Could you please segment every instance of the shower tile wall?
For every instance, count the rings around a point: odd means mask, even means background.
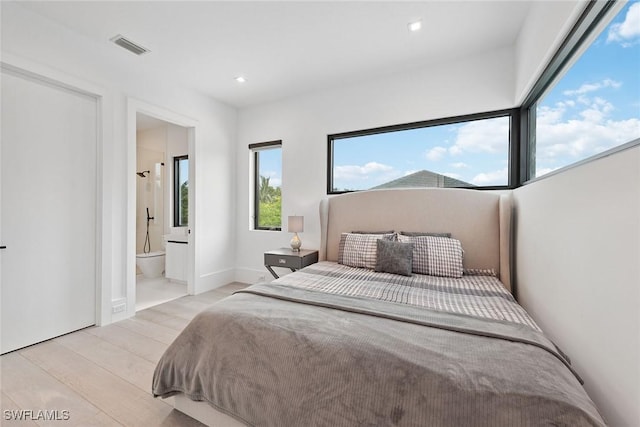
[[[145,178],[137,177],[136,240],[136,252],[140,253],[144,252],[144,248],[146,233],[146,208],[149,208],[149,215],[155,218],[149,222],[149,228],[150,252],[162,250],[162,237],[165,233],[164,212],[164,167],[160,164],[166,161],[164,152],[160,152],[140,147],[137,148],[137,171],[150,171]]]
[[[137,131],[137,159],[136,172],[151,171],[146,178],[136,177],[137,189],[136,230],[136,252],[141,254],[144,250],[144,246],[146,230],[146,207],[149,206],[150,214],[156,219],[150,222],[150,229],[151,251],[162,250],[162,235],[171,233],[184,234],[184,230],[172,227],[172,214],[171,210],[172,200],[172,159],[177,156],[187,155],[188,151],[187,129],[167,122],[162,125],[154,128]],[[163,162],[166,166],[158,166]]]

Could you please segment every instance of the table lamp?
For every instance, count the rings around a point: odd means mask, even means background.
[[[301,247],[301,241],[297,233],[299,232],[303,232],[304,224],[304,216],[288,216],[288,231],[295,233],[290,243],[293,252],[299,252]]]

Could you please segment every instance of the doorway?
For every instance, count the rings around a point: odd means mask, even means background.
[[[187,295],[188,229],[189,182],[188,129],[184,127],[138,112],[136,118],[136,312],[186,295]]]
[[[185,295],[193,294],[195,270],[195,221],[194,208],[195,180],[195,138],[197,122],[168,110],[130,98],[128,102],[128,166],[127,253],[126,310],[122,318],[135,315],[136,311]],[[139,266],[141,254],[161,255],[165,260],[151,260],[161,264],[164,273],[158,274],[158,268],[146,275]],[[184,212],[176,212],[176,206],[182,208]]]

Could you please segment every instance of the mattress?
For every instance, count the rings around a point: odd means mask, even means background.
[[[470,425],[498,427],[546,425],[599,426],[606,425],[583,388],[568,359],[562,354],[489,271],[468,271],[460,280],[418,275],[406,277],[348,267],[323,261],[269,283],[250,286],[221,301],[196,316],[165,352],[156,368],[153,381],[153,396],[167,397],[179,393],[192,400],[207,402],[210,406],[250,426],[339,426],[368,425],[407,426],[449,426]]]
[[[519,323],[540,331],[538,325],[515,300],[498,279],[493,270],[466,270],[462,278],[450,278],[416,274],[405,276],[346,266],[335,262],[323,261],[292,274],[281,277],[273,282],[278,284],[332,294],[366,298],[465,315],[501,321]]]

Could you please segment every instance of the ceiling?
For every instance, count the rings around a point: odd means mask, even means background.
[[[141,131],[153,129],[166,126],[167,122],[161,120],[138,112],[136,115],[136,130]]]
[[[212,2],[208,1],[185,2],[171,1],[141,2],[52,2],[19,2],[21,6],[50,19],[91,40],[95,48],[91,55],[98,55],[115,67],[134,67],[139,72],[150,74],[198,91],[238,108],[269,102],[288,97],[418,68],[514,44],[531,5],[530,1],[423,1],[417,2],[383,1]],[[108,41],[117,34],[121,34],[152,51],[138,57]],[[422,20],[422,30],[413,33],[408,30],[408,23]],[[237,76],[246,77],[246,83],[235,82]]]

